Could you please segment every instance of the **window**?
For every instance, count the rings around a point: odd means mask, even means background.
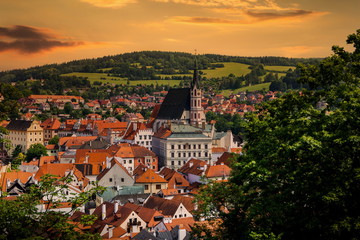
[[[198,157],[201,157],[201,152],[199,152],[198,155]]]
[[[171,149],[174,149],[176,147],[173,145],[171,145]]]
[[[205,149],[208,149],[208,145],[206,143],[205,145]]]
[[[174,153],[171,153],[171,157],[174,158]]]
[[[186,152],[184,152],[183,155],[183,157],[186,157]]]
[[[208,157],[208,152],[205,152],[205,157]]]
[[[144,186],[145,190],[148,190],[149,188],[149,186],[147,184]]]
[[[161,189],[161,185],[159,184],[157,184],[156,187],[157,190]]]
[[[124,182],[124,178],[121,178],[121,182]]]
[[[181,165],[181,161],[178,161],[178,165]]]
[[[181,157],[181,153],[179,151],[178,156],[179,157]]]
[[[174,161],[171,161],[171,165],[173,166],[174,165]]]
[[[126,164],[126,160],[124,160],[124,164]]]
[[[132,160],[129,160],[129,164],[132,164]]]
[[[178,145],[178,149],[181,149],[181,145]]]
[[[201,149],[201,144],[198,144],[198,149]]]
[[[114,180],[111,178],[109,178],[109,182],[112,182]]]

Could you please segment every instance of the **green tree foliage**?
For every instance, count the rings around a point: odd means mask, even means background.
[[[58,135],[55,136],[48,141],[48,144],[58,144],[59,140],[60,139]]]
[[[26,161],[28,161],[28,162],[35,158],[35,159],[39,159],[42,156],[48,156],[45,146],[41,144],[37,143],[38,144],[32,144],[28,150],[27,149],[26,156]]]
[[[0,239],[36,239],[40,240],[51,239],[101,239],[99,235],[94,235],[89,233],[83,232],[79,229],[79,224],[91,224],[95,219],[91,216],[85,215],[80,223],[72,223],[68,218],[82,205],[88,201],[93,194],[104,189],[97,187],[87,192],[81,193],[77,196],[73,196],[66,199],[71,205],[71,210],[65,213],[61,212],[51,211],[61,203],[61,197],[66,196],[62,193],[68,189],[68,185],[56,184],[59,182],[68,182],[72,180],[68,177],[59,179],[51,175],[44,175],[40,180],[39,184],[31,186],[29,193],[23,194],[15,200],[6,200],[6,198],[0,198]],[[45,211],[41,212],[36,207],[40,204],[45,204]]]
[[[12,158],[14,159],[22,152],[22,148],[21,145],[17,145],[13,151],[12,154]]]
[[[301,65],[302,76],[300,80],[303,84],[307,84],[313,89],[300,92],[291,92],[276,100],[264,104],[259,115],[252,114],[247,117],[246,131],[247,143],[244,149],[244,153],[233,166],[231,181],[223,186],[224,192],[216,195],[209,189],[202,190],[199,199],[199,209],[206,209],[199,215],[210,218],[217,217],[221,218],[221,224],[208,238],[215,236],[219,239],[337,239],[358,239],[360,235],[360,208],[358,198],[360,194],[360,87],[360,29],[354,34],[348,36],[347,43],[355,47],[354,52],[348,52],[338,46],[333,47],[334,55],[326,59],[318,65]],[[317,103],[324,101],[328,104],[325,108],[317,108]],[[206,216],[207,211],[210,215]]]
[[[17,169],[18,169],[19,166],[25,161],[26,157],[23,153],[20,152],[15,158],[14,157],[11,163],[11,168],[12,170]]]

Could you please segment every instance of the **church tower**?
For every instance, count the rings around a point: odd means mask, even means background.
[[[203,122],[204,124],[205,122],[205,117],[203,109],[201,104],[202,96],[202,92],[200,86],[200,77],[198,73],[197,64],[196,58],[195,61],[195,66],[193,78],[190,89],[190,124],[193,126],[201,126]]]

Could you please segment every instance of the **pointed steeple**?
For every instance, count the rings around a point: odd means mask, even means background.
[[[196,85],[196,89],[197,87],[199,90],[200,86],[200,77],[198,71],[197,61],[196,54],[195,55],[195,59],[194,68],[193,79],[191,85],[191,89],[193,89]]]

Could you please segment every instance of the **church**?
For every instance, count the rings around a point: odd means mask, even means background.
[[[206,160],[209,164],[213,164],[212,157],[212,147],[224,147],[227,149],[235,146],[232,133],[229,131],[226,133],[216,133],[214,125],[206,123],[204,111],[201,104],[202,96],[202,91],[200,83],[200,78],[197,67],[195,62],[195,67],[192,81],[189,88],[184,88],[170,89],[164,100],[159,108],[153,123],[153,128],[154,134],[152,140],[152,149],[159,158],[159,163],[160,167],[165,166],[176,170],[186,163],[189,159],[194,158],[202,160]]]

